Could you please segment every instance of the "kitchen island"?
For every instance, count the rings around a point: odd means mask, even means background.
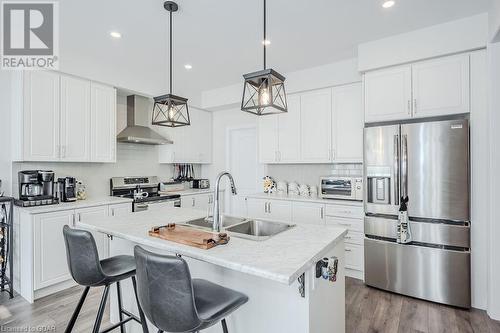
[[[76,223],[76,227],[112,235],[109,250],[110,256],[122,254],[132,255],[134,246],[139,245],[148,250],[159,253],[181,255],[188,263],[193,277],[201,278],[244,293],[249,296],[249,302],[227,318],[229,332],[248,333],[280,332],[315,333],[345,332],[345,318],[344,237],[346,230],[342,228],[317,225],[298,225],[263,241],[258,241],[236,237],[230,233],[231,239],[227,245],[220,245],[208,250],[200,249],[148,236],[148,232],[152,227],[173,223],[179,224],[205,217],[204,211],[181,208],[166,208],[161,210],[136,213],[125,216],[97,219],[83,223]],[[324,257],[338,258],[337,280],[333,282],[315,276],[317,262]],[[122,283],[124,303],[124,307],[130,311],[137,313],[134,296],[130,281],[126,281]],[[111,320],[117,323],[116,294],[111,294]],[[132,321],[127,332],[141,332],[141,327]],[[206,332],[222,332],[220,324],[203,331]],[[152,332],[157,330],[150,326]]]

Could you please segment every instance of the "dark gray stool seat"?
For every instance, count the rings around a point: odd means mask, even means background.
[[[136,268],[135,259],[133,256],[119,255],[120,256],[111,257],[100,261],[101,266],[103,272],[106,277],[104,281],[103,280],[103,285],[109,284],[129,278],[135,276],[135,272]]]
[[[202,279],[193,279],[192,281],[195,305],[199,316],[203,321],[205,323],[198,329],[202,329],[211,326],[219,321],[248,301],[248,297],[242,293],[232,290]]]
[[[220,321],[224,332],[227,333],[226,317],[248,301],[248,297],[241,293],[201,279],[191,279],[189,268],[185,260],[177,256],[169,256],[153,253],[136,246],[134,252],[137,267],[138,297],[140,305],[145,315],[161,332],[165,331],[175,333],[195,332],[214,325]]]
[[[136,283],[135,278],[136,270],[135,257],[122,255],[100,260],[98,255],[97,248],[94,238],[90,232],[83,230],[73,229],[66,225],[63,229],[67,255],[67,259],[69,270],[74,280],[79,284],[85,287],[84,291],[65,331],[70,332],[72,331],[89,290],[92,287],[104,286],[103,294],[97,314],[96,320],[92,332],[98,333],[99,331],[105,308],[110,286],[111,284],[116,283],[119,314],[119,322],[104,330],[103,332],[108,332],[116,328],[120,327],[121,333],[125,333],[125,325],[129,320],[134,320],[146,328],[146,321],[140,306],[138,306],[140,319],[131,313],[123,309],[122,304],[120,281],[131,278],[137,301]],[[125,320],[124,315],[128,317]]]

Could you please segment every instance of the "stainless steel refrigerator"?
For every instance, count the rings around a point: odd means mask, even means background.
[[[364,131],[364,161],[366,190],[365,195],[365,283],[371,286],[422,299],[467,308],[471,306],[470,283],[470,218],[469,197],[470,189],[469,144],[469,124],[467,119],[450,120],[368,127]],[[401,198],[408,197],[407,209],[410,222],[411,243],[403,244],[397,242],[398,214]]]

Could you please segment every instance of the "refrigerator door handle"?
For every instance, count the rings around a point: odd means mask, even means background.
[[[402,188],[402,196],[406,198],[408,195],[408,152],[407,135],[405,134],[403,135],[402,136],[402,149],[401,147],[402,153],[402,161],[401,166],[402,170],[401,174]]]
[[[400,196],[399,189],[400,182],[399,169],[400,160],[399,155],[399,135],[394,135],[394,188],[394,203],[395,205],[399,205]]]

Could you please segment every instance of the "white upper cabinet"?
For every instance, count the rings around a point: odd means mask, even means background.
[[[362,92],[362,87],[361,83],[356,83],[332,88],[333,103],[332,124],[332,153],[334,162],[355,163],[361,163],[363,159],[363,130],[364,126],[363,121]]]
[[[376,122],[417,118],[432,117],[466,113],[470,112],[470,71],[475,71],[470,65],[470,54],[462,54],[419,62],[413,64],[369,72],[364,75],[364,82],[365,122]]]
[[[332,107],[332,100],[331,89],[323,89],[315,91],[301,94],[301,115],[300,119],[301,127],[301,161],[307,163],[330,163],[332,158],[331,153]]]
[[[14,127],[12,155],[16,161],[50,161],[85,162],[115,162],[116,132],[116,90],[112,87],[95,83],[85,79],[50,71],[28,71],[13,76],[12,123]]]
[[[90,81],[74,77],[61,75],[61,131],[60,135],[61,153],[61,160],[64,161],[78,162],[89,161],[90,157],[90,113],[91,109],[90,104]]]
[[[27,71],[24,75],[24,87],[23,96],[18,97],[24,100],[24,110],[14,110],[14,112],[23,112],[23,116],[20,120],[23,135],[17,139],[23,140],[17,145],[16,149],[20,149],[24,153],[14,152],[14,156],[19,156],[21,160],[30,161],[51,161],[58,160],[60,156],[60,78],[59,74],[48,71]]]
[[[364,91],[365,113],[365,122],[371,122],[395,120],[411,117],[412,92],[411,89],[411,65],[403,66],[370,72],[364,74]]]
[[[469,63],[469,55],[466,54],[438,59],[419,63],[412,65],[413,99],[413,117],[429,117],[453,114],[467,113],[471,110],[469,106],[470,94]]]
[[[259,159],[261,163],[273,163],[278,162],[278,115],[267,115],[258,117],[259,134],[258,138],[259,150]]]
[[[288,95],[288,112],[275,115],[259,117],[259,162],[273,164],[351,162],[362,162],[363,115],[361,83],[356,83],[344,86]]]
[[[301,114],[300,95],[291,95],[287,97],[288,112],[283,114],[278,115],[278,129],[277,133],[278,137],[278,162],[287,163],[299,162],[301,157],[301,138],[300,134],[301,128]]]
[[[116,90],[112,87],[92,82],[91,85],[91,124],[90,128],[91,138],[91,160],[94,162],[116,162]]]
[[[212,114],[206,111],[190,108],[189,112],[190,116],[191,125],[174,128],[169,128],[162,132],[162,136],[167,133],[168,137],[172,139],[173,144],[159,146],[159,163],[183,163],[206,164],[212,163]]]

